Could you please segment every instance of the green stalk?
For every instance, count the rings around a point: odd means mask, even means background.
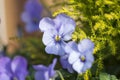
[[[60,71],[56,71],[59,75],[61,79],[61,80],[65,80],[61,72]]]

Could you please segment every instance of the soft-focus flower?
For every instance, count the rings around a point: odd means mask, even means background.
[[[61,64],[64,69],[66,69],[71,73],[75,72],[74,71],[71,64],[69,64],[68,59],[68,55],[63,55],[65,56],[61,56],[60,59]]]
[[[42,8],[41,3],[40,5],[39,0],[27,0],[27,2],[26,2],[24,11],[21,16],[22,21],[25,22],[26,26],[25,25],[25,30],[30,33],[31,32],[33,32],[39,30],[39,22],[41,18]]]
[[[43,65],[34,65],[33,67],[36,71],[35,76],[35,80],[51,80],[56,77],[56,71],[54,70],[55,64],[56,66],[57,59],[54,59],[52,64],[51,64],[47,67]]]
[[[68,61],[71,65],[72,64],[73,69],[79,73],[83,73],[84,72],[88,69],[91,68],[92,64],[94,60],[93,54],[91,53],[93,53],[94,43],[88,39],[85,39],[81,41],[78,45],[74,42],[69,42],[65,48],[66,54],[67,52],[69,56],[68,57]]]
[[[27,63],[26,59],[20,56],[16,56],[11,62],[11,59],[7,57],[1,57],[0,60],[0,80],[25,80],[26,77],[28,73],[27,70]]]
[[[65,41],[67,41],[71,39],[71,36],[73,32],[75,29],[75,21],[71,18],[68,16],[64,14],[60,14],[54,19],[52,19],[47,17],[42,19],[40,22],[39,26],[40,30],[44,32],[42,42],[43,40],[43,42],[46,46],[45,51],[50,54],[60,55],[64,55],[65,53],[64,48],[66,44]]]

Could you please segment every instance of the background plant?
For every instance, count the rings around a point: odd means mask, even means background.
[[[95,0],[97,1],[91,0],[69,0],[62,3],[58,5],[64,4],[63,5],[58,11],[54,12],[53,16],[55,16],[60,13],[65,13],[70,16],[74,18],[76,21],[77,27],[75,32],[74,33],[72,38],[77,42],[85,38],[90,38],[95,44],[94,55],[96,60],[94,63],[93,70],[95,70],[95,72],[94,73],[91,69],[91,72],[87,74],[89,77],[92,75],[98,76],[102,71],[106,72],[110,74],[113,74],[119,77],[120,70],[119,66],[120,58],[120,54],[119,56],[120,50],[119,51],[120,45],[120,24],[120,1],[118,0]],[[85,77],[86,75],[86,74],[84,75]],[[86,78],[87,80],[87,77]]]

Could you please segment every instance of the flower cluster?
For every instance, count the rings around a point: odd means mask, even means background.
[[[39,30],[39,22],[41,18],[42,10],[42,6],[39,2],[39,0],[27,0],[26,5],[25,3],[24,11],[21,16],[22,21],[26,24],[25,29],[26,31],[30,33],[35,31]]]
[[[65,48],[65,50],[67,54],[68,56],[69,54],[68,59],[68,63],[72,65],[69,66],[72,66],[73,69],[79,73],[83,73],[84,72],[88,69],[91,68],[92,64],[94,60],[94,58],[92,54],[94,46],[93,42],[92,42],[88,39],[84,39],[78,44],[77,44],[73,41],[69,42]],[[67,69],[69,69],[68,67]]]
[[[52,19],[48,17],[42,19],[39,24],[39,27],[42,32],[44,32],[43,35],[42,42],[43,40],[44,45],[46,45],[45,51],[49,54],[59,55],[60,57],[60,61],[63,68],[68,70],[71,74],[72,73],[75,71],[80,74],[84,73],[86,70],[91,68],[94,61],[93,52],[94,47],[94,43],[89,39],[84,39],[77,43],[71,40],[71,36],[75,29],[75,27],[76,25],[74,20],[68,16],[64,14],[59,14],[56,18]],[[12,61],[10,58],[3,56],[1,57],[0,58],[0,80],[25,80],[28,74],[27,66],[27,62],[26,59],[20,56],[16,56]],[[54,62],[47,67],[43,65],[39,64],[40,65],[33,65],[33,67],[35,70],[35,75],[34,73],[35,80],[55,80],[57,72],[57,71],[54,70],[55,65],[56,65],[57,60],[56,58],[52,61]],[[29,5],[30,4],[34,4],[30,2],[32,1],[33,0],[28,0],[30,1],[29,3],[27,6],[28,6],[32,7]],[[28,10],[28,12],[30,11],[32,10]],[[26,12],[25,14],[22,15],[26,15]],[[28,9],[27,7],[26,10]],[[27,22],[27,17],[26,20]]]
[[[39,27],[42,32],[44,32],[43,35],[42,42],[43,40],[44,45],[46,45],[45,51],[47,52],[45,53],[58,55],[60,56],[60,60],[61,64],[62,65],[64,69],[66,69],[71,73],[73,73],[75,71],[81,74],[85,72],[87,69],[91,68],[92,64],[94,60],[93,54],[94,44],[91,40],[87,39],[84,39],[77,44],[76,42],[72,41],[70,41],[71,40],[71,36],[75,29],[75,27],[76,25],[74,20],[68,16],[64,14],[59,14],[55,19],[47,18],[49,17],[43,18],[40,22]],[[68,42],[69,40],[70,42]]]

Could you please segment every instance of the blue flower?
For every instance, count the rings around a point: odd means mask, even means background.
[[[57,59],[54,59],[52,64],[51,64],[47,67],[43,65],[34,65],[33,67],[36,71],[34,77],[35,75],[35,80],[50,80],[54,78],[55,78],[56,72],[54,69],[55,65],[56,65]]]
[[[61,56],[60,59],[61,64],[64,69],[66,69],[71,73],[75,72],[74,71],[71,64],[69,64],[68,59],[68,55],[63,55],[65,56]]]
[[[49,17],[43,18],[40,22],[39,27],[42,32],[44,32],[42,42],[43,40],[43,42],[46,46],[45,51],[50,54],[60,55],[64,55],[65,53],[64,48],[66,44],[65,41],[67,41],[71,39],[71,36],[73,32],[75,29],[75,21],[71,18],[68,16],[64,14],[59,14],[55,19],[47,18]]]
[[[25,5],[25,7],[24,11],[21,16],[22,21],[25,22],[26,26],[25,25],[25,30],[30,33],[35,31],[39,30],[39,22],[41,19],[42,7],[40,3],[39,4],[39,0],[28,0]]]
[[[70,56],[68,56],[68,60],[69,64],[71,64],[74,70],[78,72],[78,73],[82,73],[86,71],[87,69],[91,68],[92,64],[94,60],[93,53],[92,55],[94,47],[94,43],[88,39],[85,39],[81,41],[78,45],[74,42],[73,41],[68,43],[66,47],[65,48],[66,53]]]
[[[25,80],[26,77],[28,73],[27,68],[27,63],[26,59],[20,56],[16,56],[11,62],[11,59],[7,57],[1,57],[0,60],[0,80]]]

